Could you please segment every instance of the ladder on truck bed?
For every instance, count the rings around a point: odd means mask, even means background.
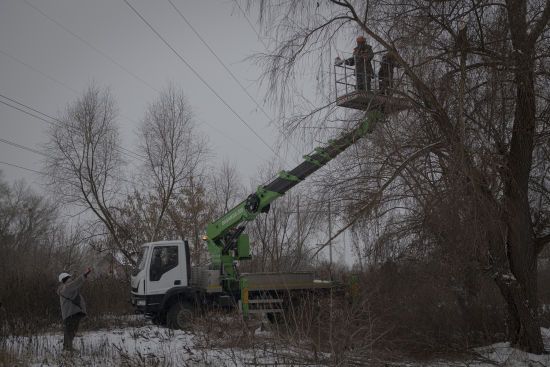
[[[334,282],[315,280],[313,272],[289,272],[285,273],[257,273],[241,274],[241,292],[240,309],[243,314],[272,314],[283,313],[290,297],[291,293],[303,291],[308,291],[324,289],[329,289],[334,286]]]
[[[283,298],[276,297],[276,294],[260,293],[255,297],[251,297],[249,294],[248,304],[249,308],[248,313],[251,314],[265,314],[284,313],[284,302]]]

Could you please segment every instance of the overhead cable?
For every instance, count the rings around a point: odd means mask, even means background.
[[[244,120],[217,92],[186,60],[154,27],[147,21],[135,7],[130,4],[128,0],[123,0],[126,5],[141,19],[162,42],[184,63],[205,86],[228,108],[250,131],[269,149],[277,156],[280,157],[278,153]]]

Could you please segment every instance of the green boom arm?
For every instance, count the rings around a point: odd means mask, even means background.
[[[205,239],[210,253],[213,266],[217,269],[221,268],[225,280],[236,280],[235,260],[250,259],[248,235],[244,234],[244,226],[240,226],[241,223],[251,221],[260,213],[268,213],[270,204],[300,182],[333,159],[340,153],[364,136],[372,131],[378,120],[382,117],[382,113],[378,111],[370,111],[365,119],[358,127],[335,140],[330,140],[326,146],[317,148],[311,153],[305,156],[302,163],[289,172],[281,171],[276,179],[265,185],[259,186],[257,190],[236,206],[217,220],[207,226]]]

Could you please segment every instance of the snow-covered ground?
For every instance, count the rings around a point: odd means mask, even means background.
[[[3,341],[3,350],[12,356],[14,363],[9,365],[34,366],[200,366],[323,366],[328,364],[331,359],[329,355],[318,355],[316,360],[309,353],[295,345],[282,344],[273,340],[272,333],[256,329],[236,328],[234,333],[228,333],[227,324],[221,328],[214,326],[208,333],[185,331],[173,331],[152,325],[105,330],[83,332],[75,338],[75,346],[78,351],[72,354],[66,354],[61,351],[62,341],[62,333],[50,333],[29,337],[11,337]],[[476,349],[477,357],[472,360],[444,360],[421,364],[417,363],[387,364],[393,366],[460,366],[483,367],[495,366],[512,367],[520,366],[543,367],[550,367],[550,355],[539,356],[526,353],[510,347],[508,343],[499,343],[489,346]],[[542,329],[547,350],[550,350],[550,329]],[[221,338],[215,338],[218,333]]]
[[[253,365],[255,361],[266,363],[276,363],[270,352],[262,353],[256,349],[246,350],[234,348],[222,348],[205,345],[200,336],[184,331],[172,331],[154,326],[145,326],[137,328],[87,332],[76,338],[74,344],[77,352],[70,354],[64,354],[61,350],[63,336],[59,333],[42,335],[31,338],[15,338],[11,340],[11,350],[32,366],[56,366],[63,365],[100,366],[138,365],[153,366],[230,366]]]
[[[74,341],[75,352],[67,353],[62,351],[63,336],[61,332],[48,333],[31,337],[10,337],[3,341],[3,349],[15,360],[15,365],[30,366],[186,366],[240,366],[303,365],[306,352],[290,345],[282,347],[274,340],[271,332],[263,331],[259,323],[257,328],[250,330],[239,325],[232,330],[228,330],[230,323],[223,323],[223,327],[217,326],[210,329],[209,333],[173,330],[151,325],[104,330],[79,332]],[[306,365],[315,366],[319,363]]]

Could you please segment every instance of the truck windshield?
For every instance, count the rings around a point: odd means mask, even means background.
[[[142,247],[139,253],[136,264],[137,263],[138,264],[134,270],[133,275],[137,275],[145,266],[145,264],[149,247],[143,246],[145,247]]]

